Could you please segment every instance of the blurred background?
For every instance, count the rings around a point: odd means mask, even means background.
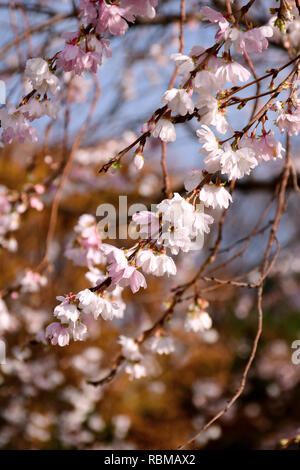
[[[138,202],[148,205],[161,201],[163,182],[160,164],[161,144],[152,137],[145,149],[145,167],[138,173],[133,164],[133,150],[124,157],[121,168],[99,175],[99,168],[140,134],[142,125],[158,107],[174,70],[170,55],[178,50],[180,0],[159,0],[155,19],[138,19],[123,37],[111,37],[112,58],[105,60],[97,74],[75,77],[68,73],[60,74],[62,87],[57,100],[61,110],[56,121],[45,118],[34,122],[40,140],[35,144],[10,144],[0,148],[0,172],[1,194],[8,194],[12,207],[24,201],[28,206],[7,239],[9,247],[1,248],[0,288],[4,291],[0,308],[0,335],[7,347],[6,364],[0,365],[0,449],[174,449],[196,432],[228,402],[237,389],[252,346],[257,327],[256,292],[250,289],[216,285],[212,282],[199,282],[200,296],[209,302],[208,310],[213,322],[212,328],[202,333],[185,332],[183,326],[191,300],[180,302],[166,328],[177,344],[175,352],[167,356],[148,354],[149,376],[132,382],[122,370],[111,383],[99,389],[87,384],[87,380],[96,378],[109,371],[119,350],[117,341],[120,334],[136,337],[159,317],[171,295],[171,288],[190,280],[216,243],[218,223],[211,231],[202,250],[177,256],[177,279],[148,278],[148,290],[133,296],[125,290],[126,311],[123,319],[106,322],[100,319],[92,325],[90,339],[63,348],[41,344],[35,340],[37,334],[51,322],[57,296],[89,287],[84,268],[76,266],[64,256],[65,247],[74,237],[74,227],[82,213],[95,215],[99,204],[110,203],[119,208],[119,194],[128,196],[128,205]],[[290,182],[288,192],[288,204],[278,233],[281,249],[278,261],[265,283],[263,302],[264,320],[263,337],[243,395],[228,412],[197,439],[193,446],[198,449],[268,449],[297,447],[300,415],[300,366],[292,362],[292,342],[300,338],[300,293],[299,196]],[[219,254],[206,275],[221,278],[243,277],[249,283],[257,279],[276,205],[274,189],[283,164],[282,160],[263,164],[237,185],[226,217]],[[30,57],[52,57],[64,44],[62,33],[77,29],[77,1],[28,1],[0,1],[0,79],[6,83],[7,102],[17,104],[27,92],[22,77],[26,61]],[[190,168],[202,168],[202,156],[195,131],[201,125],[195,120],[176,126],[177,141],[168,145],[167,162],[173,191],[183,191],[183,177]],[[266,52],[252,59],[258,76],[267,69],[284,65],[300,46],[300,23],[297,19],[293,30],[274,35]],[[205,2],[189,0],[186,4],[186,20],[184,24],[185,54],[196,44],[208,47],[214,43],[215,30],[200,21],[199,10],[205,4],[225,12],[224,1]],[[46,247],[52,264],[42,267],[48,283],[37,292],[22,292],[17,287],[28,269],[35,271],[44,258]],[[54,233],[47,248],[50,214],[63,169],[72,151],[74,156],[64,183]],[[279,2],[257,0],[248,14],[248,21],[257,26],[268,24],[270,17],[269,8]],[[251,103],[239,111],[230,107],[228,120],[234,129],[241,129],[252,112]],[[297,137],[291,141],[294,167],[300,172],[299,141]],[[95,108],[77,149],[73,144],[95,103]],[[36,200],[31,198],[35,184],[43,184],[47,190]],[[247,238],[259,220],[259,232],[247,243]],[[237,10],[247,2],[234,0],[233,7]],[[132,243],[122,240],[112,242],[120,247]],[[270,118],[266,128],[274,129]],[[246,66],[242,56],[236,60]],[[217,221],[220,213],[213,214]]]

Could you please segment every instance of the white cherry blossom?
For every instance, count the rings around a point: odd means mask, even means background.
[[[160,118],[157,123],[156,123],[153,131],[152,132],[152,136],[160,139],[165,142],[174,142],[176,139],[176,133],[174,124],[169,120],[164,118]]]
[[[171,55],[171,59],[174,60],[177,67],[178,72],[179,76],[183,77],[183,81],[186,81],[189,77],[191,72],[192,72],[195,67],[193,60],[191,57],[180,53],[175,53]]]
[[[139,379],[147,376],[147,372],[146,368],[143,364],[139,363],[126,363],[125,368],[125,372],[130,375],[130,380],[137,379]]]
[[[170,110],[174,113],[177,113],[184,116],[188,113],[192,113],[194,110],[194,106],[193,102],[188,93],[186,89],[179,89],[173,88],[166,91],[163,95],[161,101],[163,104],[167,105]]]
[[[227,132],[230,128],[228,123],[224,115],[219,109],[219,104],[217,99],[213,96],[208,93],[202,94],[197,97],[196,101],[196,105],[199,110],[199,114],[201,115],[201,123],[208,126],[212,125],[216,127],[217,131],[223,134]]]
[[[55,74],[50,72],[49,67],[47,62],[41,58],[35,58],[27,60],[25,70],[25,76],[28,78],[32,85],[33,89],[36,89],[38,92],[43,94],[49,92],[54,95],[60,88],[58,79]]]
[[[242,178],[245,174],[246,175],[250,174],[251,170],[257,166],[258,162],[255,156],[255,152],[252,148],[245,147],[235,150],[232,149],[231,145],[227,142],[224,147],[224,152],[221,159],[222,173],[228,176],[229,180]]]
[[[172,258],[164,254],[154,254],[152,250],[141,250],[138,254],[136,260],[137,266],[141,267],[145,273],[150,274],[157,276],[162,276],[166,274],[169,275],[175,275],[177,271],[176,266]]]
[[[55,307],[54,312],[54,316],[55,316],[63,323],[67,323],[71,322],[75,323],[79,318],[80,316],[80,312],[75,304],[76,303],[72,303],[72,299],[70,299],[67,297],[60,297],[60,296],[56,299],[61,301],[61,304]]]
[[[188,312],[184,325],[186,331],[201,332],[208,330],[212,327],[212,320],[210,316],[207,312],[202,311],[199,309],[195,308],[190,312]]]
[[[206,95],[210,90],[214,90],[215,91],[219,90],[222,85],[222,81],[217,74],[214,73],[208,70],[200,70],[196,75],[194,79],[193,80],[193,85],[197,93]]]
[[[124,357],[130,361],[139,361],[142,357],[141,353],[140,352],[139,347],[135,340],[129,337],[122,335],[121,335],[118,341],[122,348],[122,353]]]
[[[235,85],[239,82],[244,82],[248,81],[251,75],[247,69],[237,62],[231,60],[219,59],[215,70],[216,77],[220,80],[222,84],[229,82],[233,83]]]
[[[79,306],[83,311],[84,313],[93,315],[96,320],[100,315],[101,315],[104,320],[112,320],[114,316],[115,310],[118,310],[118,305],[110,302],[102,296],[90,291],[88,288],[84,290],[79,292],[76,297],[79,301]]]
[[[200,199],[205,205],[214,209],[217,208],[223,208],[227,209],[231,201],[232,203],[232,197],[230,193],[221,185],[209,184],[205,184],[201,190],[199,196]]]
[[[151,338],[148,343],[149,348],[154,352],[160,355],[167,355],[175,351],[175,347],[173,338],[169,337],[171,336],[162,335],[158,335]]]
[[[142,154],[136,153],[138,154],[135,154],[133,162],[135,167],[138,171],[142,169],[144,165],[144,158]]]

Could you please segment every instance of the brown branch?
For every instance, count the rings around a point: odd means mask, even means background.
[[[162,192],[166,198],[172,196],[171,192],[170,191],[170,182],[167,168],[166,159],[167,146],[166,142],[162,141],[161,144],[161,165],[163,176],[163,185]]]
[[[262,304],[263,282],[273,267],[278,256],[279,252],[279,245],[276,234],[278,230],[281,216],[285,209],[285,194],[291,167],[290,148],[290,139],[287,134],[286,143],[286,160],[282,175],[281,184],[278,196],[277,208],[267,247],[261,267],[261,277],[257,284],[237,283],[233,281],[213,279],[216,282],[231,284],[241,287],[258,287],[257,301],[258,317],[258,326],[251,353],[243,373],[240,385],[237,391],[228,404],[207,423],[190,439],[182,445],[178,447],[179,450],[184,448],[192,443],[215,422],[227,412],[242,394],[245,388],[247,377],[250,369],[255,357],[260,337],[262,333],[263,315]],[[268,263],[270,252],[275,241],[277,245],[277,248],[272,260]]]
[[[161,141],[161,164],[163,176],[163,187],[162,191],[164,195],[168,198],[171,194],[170,189],[170,185],[168,171],[166,161],[167,146],[166,142]],[[182,53],[184,49],[184,22],[186,17],[185,6],[185,0],[181,0],[180,9],[179,35],[179,53]],[[176,64],[173,75],[170,81],[168,88],[169,89],[173,88],[176,78],[178,74],[178,67]]]
[[[232,406],[238,399],[242,394],[245,388],[246,383],[249,371],[254,360],[258,346],[259,340],[261,336],[262,332],[263,321],[262,298],[263,289],[262,285],[258,288],[257,299],[258,321],[258,325],[256,335],[253,344],[251,353],[243,373],[239,388],[227,405],[218,413],[207,423],[201,428],[199,432],[190,439],[183,444],[178,447],[178,451],[183,449],[192,443],[204,432],[215,422],[225,414]]]
[[[59,185],[55,194],[51,210],[49,225],[46,241],[45,253],[43,258],[37,269],[41,269],[50,264],[49,253],[51,245],[55,232],[59,207],[62,196],[65,183],[67,179],[74,160],[74,158],[91,119],[94,113],[100,95],[100,91],[95,80],[95,92],[88,115],[81,127],[75,139],[68,157],[64,164]],[[66,107],[64,140],[63,145],[63,151],[65,151],[67,143],[67,131],[69,119],[69,115],[68,102]]]
[[[50,28],[59,22],[73,17],[73,13],[63,14],[59,13],[44,22],[37,25],[31,27],[29,31],[27,30],[3,46],[3,47],[0,51],[0,58],[4,57],[7,52],[11,49],[24,41],[29,33],[32,34],[41,32],[46,29]]]

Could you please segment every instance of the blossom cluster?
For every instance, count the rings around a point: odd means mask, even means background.
[[[143,127],[144,132],[169,143],[176,139],[174,120],[189,115],[196,115],[202,124],[196,133],[202,146],[201,152],[205,155],[203,169],[193,170],[185,180],[185,188],[190,195],[186,198],[175,192],[173,197],[162,200],[156,207],[155,211],[141,211],[133,215],[140,239],[131,249],[121,249],[107,243],[103,243],[94,218],[83,214],[75,228],[76,238],[67,245],[66,256],[76,264],[88,267],[89,271],[86,276],[95,286],[59,299],[62,303],[53,310],[57,321],[46,328],[46,337],[51,339],[52,344],[67,345],[70,339],[83,340],[88,333],[88,315],[96,319],[100,316],[105,320],[112,320],[123,315],[125,306],[120,297],[123,288],[129,286],[133,294],[148,286],[144,275],[165,276],[174,275],[178,272],[172,256],[202,248],[204,234],[208,234],[214,219],[206,210],[227,209],[233,198],[221,180],[222,174],[228,181],[241,178],[249,174],[260,162],[282,157],[284,149],[272,132],[266,130],[263,123],[261,133],[256,132],[226,139],[223,143],[215,132],[225,134],[232,129],[226,118],[225,101],[228,95],[222,87],[230,81],[234,86],[239,82],[248,82],[251,73],[243,66],[231,58],[230,49],[232,45],[236,53],[260,53],[269,46],[266,38],[272,35],[272,27],[253,28],[243,32],[231,24],[220,14],[205,6],[202,10],[203,17],[219,27],[216,37],[219,48],[211,54],[200,46],[193,47],[189,56],[179,53],[173,55],[181,81],[180,87],[167,90],[162,96],[163,112],[158,115],[154,114]],[[125,370],[133,377],[143,377],[146,373],[144,358],[136,341],[132,338],[121,336],[122,355],[125,359]],[[206,311],[208,304],[204,299],[198,299],[189,309],[185,323],[186,331],[203,332],[211,328],[212,320]],[[149,342],[149,348],[160,354],[172,352],[174,348],[173,339],[160,330]],[[99,30],[99,17],[86,1],[85,17]],[[123,34],[124,20],[119,20],[114,23],[107,23],[105,31],[109,30],[111,34]],[[133,163],[138,170],[142,169],[144,162],[143,147],[141,144],[135,153]],[[217,56],[223,46],[222,54]]]
[[[58,78],[50,70],[48,62],[41,58],[37,58],[27,60],[25,70],[25,76],[29,93],[17,108],[12,105],[8,105],[0,110],[0,116],[2,132],[2,138],[4,142],[9,144],[16,140],[23,144],[25,141],[34,142],[38,141],[36,131],[29,123],[44,116],[48,116],[52,119],[56,119],[59,110],[58,106],[49,99],[47,94],[56,95],[60,88]]]
[[[16,251],[18,247],[17,241],[13,234],[20,226],[20,217],[28,208],[32,208],[40,212],[44,208],[44,204],[40,199],[45,190],[45,186],[41,184],[31,185],[27,191],[24,190],[19,193],[15,191],[12,191],[3,185],[0,185],[0,246],[12,252]]]
[[[12,232],[16,231],[19,227],[20,221],[19,213],[15,210],[9,199],[8,195],[8,191],[6,187],[1,185],[0,188],[0,246],[9,250],[10,251],[16,251],[17,247],[17,243],[16,239],[12,236]]]
[[[237,137],[237,133],[223,141],[216,134],[234,133],[226,117],[226,101],[229,95],[224,86],[231,82],[234,86],[248,81],[251,73],[241,64],[232,59],[230,50],[232,45],[235,53],[260,53],[269,46],[267,39],[274,34],[271,26],[241,30],[236,24],[231,25],[224,16],[208,7],[203,7],[201,11],[202,17],[213,25],[219,25],[216,37],[218,47],[213,52],[195,45],[188,56],[178,52],[170,57],[175,61],[181,81],[180,87],[167,90],[163,95],[161,101],[165,107],[161,115],[154,114],[144,126],[142,130],[165,142],[174,142],[176,138],[175,124],[178,118],[196,116],[201,123],[201,127],[196,132],[202,146],[201,153],[205,155],[203,170],[192,170],[184,182],[188,192],[197,190],[200,184],[199,198],[202,203],[213,208],[227,208],[232,199],[220,179],[221,174],[229,181],[242,178],[247,175],[262,162],[282,157],[285,150],[276,138],[271,130],[266,130],[263,122],[260,134],[256,129],[250,135],[243,133]],[[281,131],[287,129],[290,135],[296,134],[300,131],[298,113],[298,98],[294,95],[288,102],[288,109],[284,110],[278,101],[271,109],[279,112],[276,124]],[[208,179],[207,184],[202,185],[203,178],[207,173],[212,175],[217,174],[217,180]],[[222,47],[224,52],[218,55]]]
[[[56,54],[51,59],[35,58],[27,60],[24,77],[24,84],[30,91],[29,98],[25,97],[19,106],[9,105],[0,110],[0,117],[3,141],[9,144],[16,140],[23,144],[25,141],[34,142],[38,140],[36,131],[29,123],[36,119],[47,116],[55,120],[60,108],[48,98],[47,94],[56,95],[60,88],[59,80],[55,73],[59,67],[65,72],[80,75],[84,72],[91,72],[96,73],[98,66],[102,64],[104,52],[107,57],[111,57],[111,53],[108,40],[104,38],[106,34],[110,34],[120,36],[124,35],[128,28],[128,22],[134,22],[137,16],[154,17],[158,0],[123,0],[116,2],[107,2],[103,0],[80,0],[78,19],[82,22],[78,31],[65,33],[63,36],[66,41],[64,49]]]
[[[126,309],[121,295],[124,288],[129,286],[133,294],[147,287],[146,275],[160,276],[176,276],[177,268],[172,256],[202,248],[204,236],[209,233],[215,217],[207,212],[228,208],[233,196],[225,187],[226,182],[242,178],[263,162],[282,157],[285,150],[272,131],[265,128],[266,119],[261,119],[250,135],[248,131],[233,131],[226,114],[231,95],[235,93],[234,87],[240,83],[247,83],[251,75],[247,67],[232,59],[232,52],[243,55],[259,53],[268,48],[268,40],[274,33],[272,25],[242,29],[236,24],[232,24],[221,14],[208,7],[203,7],[200,12],[203,20],[217,27],[215,46],[206,50],[200,46],[194,46],[189,54],[177,53],[172,55],[180,81],[179,87],[166,90],[161,99],[163,107],[156,111],[142,127],[143,133],[167,143],[176,141],[175,123],[196,117],[201,124],[196,133],[204,156],[202,169],[193,169],[184,181],[187,194],[184,198],[178,193],[161,201],[153,212],[143,211],[135,213],[132,218],[140,236],[139,241],[129,249],[121,249],[103,242],[94,216],[87,214],[82,215],[74,229],[75,237],[67,243],[65,256],[76,265],[87,267],[86,277],[93,286],[57,299],[61,302],[54,310],[55,322],[48,325],[40,340],[46,342],[48,338],[53,345],[66,346],[71,340],[80,341],[87,339],[91,325],[100,317],[106,321],[122,318]],[[66,43],[63,50],[50,59],[34,58],[26,62],[25,75],[30,91],[17,108],[9,107],[0,110],[2,137],[6,142],[36,140],[35,130],[28,123],[44,115],[56,119],[58,106],[49,99],[49,95],[56,95],[60,88],[55,71],[61,67],[66,74],[77,74],[80,88],[81,74],[86,71],[96,72],[104,52],[110,56],[109,43],[105,35],[123,36],[128,28],[128,22],[134,22],[137,15],[154,17],[157,0],[122,0],[118,2],[107,2],[103,0],[81,0],[79,8],[79,18],[83,23],[78,31],[65,34]],[[300,104],[294,88],[287,102],[276,102],[270,109],[278,113],[275,123],[281,132],[287,129],[288,135],[297,135],[300,129]],[[120,343],[125,361],[125,370],[133,377],[143,377],[146,373],[144,357],[137,342],[132,338],[121,336]],[[196,299],[189,309],[185,323],[186,331],[201,332],[211,329],[212,321],[206,310],[208,305],[203,299]],[[148,347],[159,354],[167,354],[175,350],[172,338],[166,335],[162,327],[149,342]],[[34,292],[47,281],[41,276],[28,270],[21,284],[21,292]],[[146,140],[135,150],[133,164],[140,171],[144,164],[143,150]],[[36,196],[30,204],[38,209],[40,201]],[[76,155],[82,158],[82,152]]]
[[[223,15],[208,7],[202,7],[200,11],[202,18],[219,27],[216,36],[219,51],[223,46],[223,52],[220,57],[215,53],[210,53],[201,46],[194,46],[189,55],[176,53],[171,56],[177,66],[178,73],[182,80],[180,88],[172,88],[164,93],[161,101],[168,108],[165,114],[156,121],[154,115],[142,130],[151,132],[154,137],[158,137],[165,142],[173,142],[176,138],[175,128],[172,121],[171,112],[183,116],[196,112],[197,116],[201,116],[202,124],[215,127],[222,135],[231,129],[226,119],[226,108],[221,106],[223,101],[215,95],[221,95],[220,91],[225,83],[232,82],[234,86],[239,82],[246,82],[250,77],[250,72],[242,65],[232,59],[230,50],[232,45],[235,53],[260,53],[269,46],[266,38],[273,36],[273,30],[271,26],[266,26],[259,28],[253,28],[246,31],[240,30],[238,26],[230,24]],[[192,99],[195,93],[196,99]]]
[[[102,64],[103,56],[104,52],[109,58],[111,55],[109,40],[105,39],[105,35],[110,34],[114,36],[123,36],[126,32],[128,28],[128,22],[134,22],[136,16],[154,17],[157,4],[157,0],[146,0],[142,2],[138,0],[123,0],[116,2],[107,2],[104,0],[81,0],[79,7],[79,18],[84,22],[78,31],[65,34],[66,43],[64,48],[55,58],[57,67],[61,67],[65,71],[74,71],[79,75],[85,71],[89,71],[96,72],[98,66]]]
[[[176,193],[172,199],[166,199],[157,205],[154,212],[141,211],[132,216],[141,239],[132,248],[124,250],[102,242],[95,218],[87,214],[82,215],[74,229],[76,236],[68,245],[66,251],[66,256],[76,264],[87,267],[89,271],[85,274],[94,287],[82,290],[77,295],[71,294],[57,299],[61,302],[53,311],[57,321],[52,323],[46,328],[45,337],[50,339],[53,345],[66,346],[72,337],[75,341],[84,340],[87,336],[91,319],[96,320],[101,316],[103,320],[111,320],[124,316],[125,305],[121,298],[121,294],[124,287],[129,286],[132,292],[136,293],[142,288],[147,288],[145,275],[164,276],[175,275],[177,271],[173,258],[167,254],[168,250],[173,255],[177,255],[180,251],[187,252],[194,248],[192,243],[200,236],[202,241],[204,234],[209,232],[209,226],[213,221],[213,217],[203,211],[203,204],[200,208]],[[140,353],[128,354],[128,344],[122,354],[126,359],[125,370],[133,377],[140,377],[146,374],[143,357]],[[149,343],[149,348],[159,354],[165,354],[173,351],[172,339],[161,330]],[[133,347],[134,340],[131,338],[126,342]],[[125,348],[124,337],[120,343]],[[106,265],[106,271],[100,269]]]

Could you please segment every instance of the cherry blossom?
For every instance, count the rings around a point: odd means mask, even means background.
[[[200,13],[203,19],[203,20],[207,20],[213,24],[218,24],[220,32],[225,30],[229,27],[229,23],[228,22],[222,14],[207,6],[200,8]],[[219,38],[219,34],[217,33],[217,34]]]
[[[134,163],[135,167],[137,170],[141,170],[143,168],[144,164],[144,158],[142,154],[137,153],[134,157]]]
[[[139,226],[139,233],[142,238],[157,238],[159,229],[159,218],[157,214],[153,212],[149,211],[141,211],[136,213],[132,216],[132,220]]]
[[[151,132],[153,137],[159,137],[162,141],[167,142],[174,142],[176,139],[176,133],[174,124],[169,120],[164,118],[160,118],[162,119],[159,119],[155,126],[153,131]]]
[[[147,376],[147,373],[146,368],[143,364],[139,363],[126,363],[125,366],[125,372],[130,375],[130,380],[137,379],[139,379]]]
[[[10,105],[6,108],[0,109],[0,116],[2,132],[2,138],[6,143],[11,144],[14,140],[18,140],[20,144],[26,141],[33,142],[33,143],[37,141],[37,137],[36,130],[30,126],[22,112],[17,110],[14,106]]]
[[[175,226],[183,226],[191,221],[194,215],[194,207],[182,197],[179,193],[175,193],[172,199],[165,199],[158,204],[156,208],[157,212],[162,214],[163,221],[171,224]]]
[[[57,54],[57,66],[63,68],[64,72],[69,72],[73,70],[76,74],[80,75],[85,71],[90,70],[94,73],[96,73],[98,66],[102,64],[103,53],[110,57],[111,53],[109,47],[109,40],[99,40],[94,36],[90,35],[87,39],[88,48],[87,52],[83,43],[76,44],[77,38],[75,33],[71,37],[70,42],[67,42],[63,50]]]
[[[99,34],[104,33],[104,35],[108,31],[113,35],[124,35],[128,29],[128,25],[123,17],[126,17],[126,10],[116,5],[112,5],[102,2],[99,6],[99,18],[96,30]]]
[[[123,287],[129,285],[133,293],[136,293],[142,286],[145,290],[147,288],[147,284],[145,279],[142,273],[137,270],[135,266],[129,264],[127,267],[118,269],[120,268],[116,265],[112,265],[108,267],[109,274],[112,278],[112,282],[119,285]]]
[[[184,117],[188,113],[192,113],[194,109],[194,105],[186,89],[179,89],[173,88],[166,91],[163,95],[161,100],[163,104],[166,104],[171,111],[175,113],[177,112]],[[161,138],[163,141],[162,137]]]
[[[136,343],[134,339],[121,335],[119,339],[119,343],[122,347],[122,353],[127,360],[132,361],[139,361],[142,357],[141,353],[140,353],[138,344]]]
[[[192,304],[189,306],[189,310],[186,317],[184,325],[186,331],[192,331],[196,333],[199,332],[203,332],[210,329],[212,326],[212,320],[210,316],[204,309],[209,304],[205,303],[204,305],[198,304],[196,305]]]
[[[83,19],[87,26],[86,31],[83,27],[79,31],[63,34],[67,41],[64,49],[57,54],[56,63],[56,67],[61,67],[66,72],[73,71],[80,76],[84,71],[89,70],[96,74],[98,66],[102,65],[103,54],[105,53],[107,57],[111,57],[111,52],[109,46],[109,40],[102,37],[109,33],[114,36],[123,36],[128,29],[128,22],[134,22],[137,15],[141,15],[151,18],[155,17],[155,8],[157,5],[157,0],[148,0],[143,2],[132,0],[123,0],[117,4],[113,4],[102,1],[94,0],[96,1],[81,0],[79,7],[79,17]]]
[[[181,251],[186,252],[190,251],[192,243],[191,237],[194,237],[194,233],[191,232],[191,225],[187,226],[177,225],[169,228],[169,230],[165,230],[159,238],[158,237],[157,244],[158,246],[162,246],[165,249],[169,249],[173,255],[177,255]]]
[[[286,130],[288,132],[289,136],[298,135],[300,128],[300,106],[298,106],[294,112],[290,111],[285,112],[285,111],[280,112],[276,121],[276,125],[277,125],[281,133],[282,133]]]
[[[234,179],[242,178],[244,175],[248,175],[252,169],[258,165],[258,161],[255,157],[255,151],[248,147],[244,147],[240,149],[233,150],[230,144],[226,143],[224,147],[224,152],[221,158],[222,173],[227,174],[229,180]]]
[[[196,75],[194,79],[193,80],[193,85],[196,92],[201,95],[207,95],[208,91],[211,90],[215,91],[219,90],[222,84],[222,81],[218,75],[211,72],[212,71],[206,70],[200,70]]]
[[[54,312],[54,316],[55,316],[63,323],[67,323],[71,322],[75,323],[79,318],[80,316],[80,312],[77,307],[77,305],[73,302],[73,298],[72,297],[68,297],[58,296],[57,299],[58,300],[62,303],[55,307]]]
[[[139,0],[123,0],[122,2],[122,6],[132,12],[132,14],[136,16],[136,15],[145,16],[149,18],[154,18],[156,13],[155,10],[158,4],[158,0],[145,0],[142,2]]]
[[[280,141],[277,140],[274,136],[274,132],[270,132],[268,133],[264,133],[260,136],[251,138],[243,139],[241,146],[249,147],[254,149],[255,153],[255,157],[260,164],[263,161],[267,161],[278,158],[283,158],[283,154],[285,151]]]
[[[39,273],[28,270],[22,278],[20,282],[21,286],[21,292],[31,292],[31,293],[39,291],[40,287],[47,285],[47,278],[44,276],[39,274]]]
[[[28,102],[28,103],[20,107],[19,109],[28,120],[31,121],[38,119],[44,116],[48,116],[52,119],[56,119],[59,111],[59,107],[54,103],[47,99],[42,101],[40,101],[33,97]]]
[[[262,135],[258,142],[258,150],[256,147],[256,157],[259,163],[261,160],[268,161],[273,158],[283,158],[283,154],[285,150],[282,145],[274,136],[274,132],[269,132],[269,133]]]
[[[177,67],[179,76],[183,77],[183,81],[185,81],[190,77],[190,73],[194,70],[195,66],[193,59],[190,56],[179,53],[173,53],[170,58],[174,61]]]
[[[273,30],[271,26],[261,26],[263,27],[249,29],[245,32],[240,30],[234,25],[232,28],[229,23],[222,14],[209,7],[201,7],[200,12],[204,20],[208,20],[211,24],[220,26],[215,36],[217,42],[225,41],[225,48],[229,49],[232,43],[236,52],[243,54],[244,52],[251,53],[260,53],[268,47],[268,41],[266,38],[273,36]]]
[[[208,126],[212,125],[216,127],[217,131],[222,134],[226,133],[229,129],[229,125],[224,115],[224,112],[219,109],[219,105],[218,100],[209,94],[202,94],[197,97],[195,101],[197,106],[199,110],[199,114],[201,115],[201,120],[202,124],[204,124]]]
[[[202,124],[201,128],[196,131],[199,141],[202,145],[201,152],[207,154],[207,156],[204,160],[205,166],[208,172],[214,172],[221,169],[221,158],[223,154],[223,151],[216,138],[215,135],[208,126]]]
[[[147,287],[146,281],[142,273],[139,272],[134,265],[130,265],[124,253],[124,251],[107,244],[102,244],[100,248],[101,251],[104,252],[107,258],[109,265],[107,269],[110,277],[111,277],[113,284],[118,284],[123,287],[130,285],[132,292],[135,293],[142,287],[145,288]]]
[[[80,322],[75,322],[77,323],[72,324],[69,326],[69,330],[71,330],[72,336],[75,342],[76,341],[82,341],[86,340],[88,334],[87,327],[84,323]]]
[[[200,201],[202,201],[205,205],[214,209],[217,208],[228,208],[230,202],[232,202],[232,197],[230,193],[221,185],[220,186],[212,184],[205,184],[201,190],[199,195]]]
[[[76,236],[73,240],[69,242],[65,251],[65,256],[76,264],[83,266],[93,267],[95,265],[102,264],[105,260],[99,248],[101,244],[101,237],[98,231],[95,217],[89,214],[83,214],[79,219],[77,224],[74,229]]]
[[[96,20],[97,16],[97,11],[95,7],[95,3],[90,1],[91,0],[80,0],[79,7],[79,15],[78,13],[79,18],[84,18],[86,19],[88,23],[92,23]]]
[[[268,48],[268,41],[266,38],[273,36],[273,29],[269,26],[263,26],[259,28],[254,28],[247,31],[241,34],[238,40],[234,42],[235,51],[241,53],[247,52],[248,53],[261,53],[263,50]]]
[[[47,326],[45,335],[47,336],[45,337],[50,339],[52,345],[57,345],[57,344],[62,347],[68,345],[70,339],[70,335],[67,328],[63,327],[59,322],[54,322]]]
[[[4,186],[0,185],[0,246],[11,251],[16,251],[17,247],[17,241],[13,238],[12,233],[18,229],[20,224],[20,216],[19,211],[15,210],[8,198],[8,189]]]
[[[170,337],[162,334],[163,335],[159,334],[150,339],[148,343],[149,348],[154,352],[160,355],[167,355],[175,351],[175,347],[174,343],[173,338]]]
[[[4,333],[15,330],[16,325],[16,320],[10,313],[4,300],[0,297],[0,333],[1,337]]]
[[[292,2],[280,1],[272,11],[273,19],[260,18],[252,1],[231,12],[230,2],[223,2],[220,13],[207,6],[194,10],[196,2],[173,2],[172,11],[157,0],[81,0],[55,14],[44,23],[33,21],[39,1],[25,23],[27,9],[17,12],[16,30],[9,33],[8,56],[3,48],[3,78],[0,82],[1,145],[3,149],[3,176],[8,186],[0,186],[0,247],[17,254],[4,253],[0,308],[0,341],[8,344],[6,364],[1,365],[0,383],[5,400],[1,414],[0,447],[10,447],[20,434],[29,447],[56,445],[63,448],[132,448],[136,443],[122,441],[130,426],[130,418],[106,412],[100,417],[98,402],[110,396],[101,389],[124,372],[133,380],[149,376],[158,377],[143,387],[132,386],[140,407],[139,395],[166,393],[164,367],[176,365],[179,354],[173,358],[159,357],[173,353],[178,344],[182,367],[189,367],[187,358],[193,359],[193,345],[200,341],[213,347],[220,334],[212,327],[215,313],[221,336],[231,328],[226,322],[227,314],[244,321],[252,307],[257,286],[258,326],[243,364],[240,385],[232,400],[204,424],[197,414],[193,423],[199,435],[188,440],[202,446],[209,435],[205,429],[232,406],[245,387],[261,331],[261,298],[266,277],[274,276],[275,285],[282,273],[299,272],[296,249],[292,260],[284,252],[289,240],[296,244],[292,228],[286,223],[283,235],[278,230],[281,216],[295,205],[292,194],[297,192],[297,148],[288,137],[300,134],[299,66],[300,16]],[[116,210],[115,232],[106,231],[93,215],[124,194],[132,206]],[[280,187],[280,195],[274,191],[276,215],[271,204],[251,211],[248,187],[265,191],[257,200],[263,200],[267,191]],[[209,398],[224,400],[224,395],[200,390],[205,400],[193,400],[201,415]],[[269,61],[269,38],[272,54],[275,43],[287,60]],[[275,269],[277,250],[272,246],[278,237],[283,252]],[[87,342],[59,352],[48,345],[66,347],[73,341]],[[113,400],[128,385],[127,379],[114,389]],[[194,391],[193,373],[181,374]],[[224,364],[230,363],[231,350],[220,344],[219,351],[228,353]],[[62,293],[52,311],[54,289]],[[194,36],[202,44],[186,49]],[[234,198],[236,213],[225,214]],[[298,375],[288,367],[288,383]],[[239,273],[236,261],[243,255],[243,269]],[[16,263],[22,259],[22,270],[14,276]],[[280,295],[292,290],[282,281]],[[213,303],[209,314],[208,302],[198,296],[207,295]],[[253,239],[257,252],[253,258],[249,241]],[[11,104],[2,97],[6,84]],[[22,244],[30,231],[34,232],[27,246]],[[202,21],[212,26],[205,36]],[[30,249],[41,242],[36,257]],[[232,182],[250,175],[245,184]],[[11,21],[13,25],[14,2],[10,2]],[[279,132],[287,137],[285,151]],[[286,389],[286,377],[281,378],[280,388]],[[36,147],[37,130],[43,139]],[[259,244],[267,248],[262,258]],[[158,4],[160,17],[153,21]],[[207,415],[216,407],[209,403]],[[22,73],[22,84],[14,80]],[[50,410],[42,410],[43,399]],[[58,396],[59,407],[51,406]],[[242,306],[234,308],[235,297]],[[67,30],[71,20],[75,31]],[[247,285],[247,295],[239,292]],[[172,30],[174,18],[179,24]],[[159,35],[167,27],[168,35]],[[131,214],[133,223],[126,223]]]
[[[47,62],[41,58],[36,58],[27,60],[25,70],[25,77],[31,82],[32,88],[42,94],[49,92],[54,95],[58,92],[60,88],[58,79],[54,73],[49,70],[49,66]]]
[[[165,254],[154,253],[152,250],[141,250],[137,255],[136,261],[137,265],[141,267],[145,273],[150,274],[157,276],[162,276],[166,274],[169,275],[176,275],[177,270],[173,259]]]
[[[83,289],[85,290],[79,292],[76,297],[79,301],[79,307],[84,313],[93,315],[96,320],[100,315],[101,315],[104,320],[112,320],[114,316],[114,310],[118,310],[118,305],[111,302],[101,296],[96,294],[97,293],[92,292],[88,289]]]
[[[214,70],[216,76],[223,84],[226,82],[230,82],[236,85],[238,81],[243,82],[247,82],[249,79],[251,74],[247,69],[237,62],[232,60],[220,59],[216,63]]]

